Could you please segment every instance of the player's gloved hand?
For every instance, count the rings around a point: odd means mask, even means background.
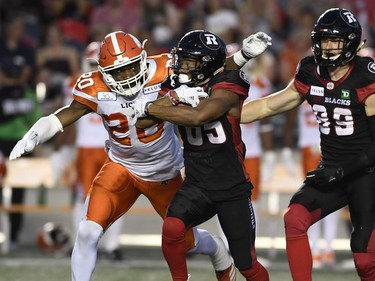
[[[270,36],[263,32],[258,32],[256,33],[251,35],[243,40],[243,42],[242,49],[234,54],[233,59],[236,64],[241,67],[247,63],[250,59],[255,57],[261,54],[266,50],[268,46],[272,45],[272,39]]]
[[[23,154],[32,152],[39,143],[39,140],[38,135],[35,131],[31,131],[26,134],[25,134],[23,138],[17,142],[10,154],[9,159],[12,160],[16,159],[23,155]]]
[[[185,85],[181,85],[181,86],[173,90],[177,95],[178,99],[179,102],[191,105],[192,107],[196,107],[199,103],[201,98],[208,98],[208,94],[204,92],[204,91],[202,87],[189,87]]]
[[[131,117],[130,125],[135,125],[138,119],[138,118],[142,118],[148,116],[148,108],[152,103],[152,101],[147,99],[140,99],[136,101],[135,101],[133,105],[133,114]]]
[[[308,172],[306,178],[305,182],[306,184],[310,184],[316,186],[320,185],[321,186],[329,185],[330,184],[335,183],[343,179],[344,175],[344,170],[341,166],[323,165],[318,165],[320,166],[316,169]]]
[[[268,46],[272,45],[272,39],[270,36],[263,32],[258,32],[256,33],[251,35],[243,40],[243,44],[242,49],[243,52],[247,57],[252,58],[257,56],[261,54],[266,50]]]

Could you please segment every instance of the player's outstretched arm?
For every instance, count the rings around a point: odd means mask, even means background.
[[[77,106],[77,102],[73,101],[71,105],[60,109],[56,112],[47,116],[40,118],[29,130],[23,137],[21,140],[19,140],[13,149],[10,154],[9,159],[12,160],[16,159],[27,153],[32,152],[38,144],[43,143],[50,139],[58,132],[62,132],[64,127],[73,123],[83,115],[89,112],[89,109],[83,105]]]
[[[250,123],[254,121],[263,119],[292,109],[298,107],[303,101],[303,99],[298,92],[294,85],[292,80],[287,87],[282,90],[264,97],[262,98],[252,100],[244,105],[242,109],[241,116],[241,123],[243,124]]]

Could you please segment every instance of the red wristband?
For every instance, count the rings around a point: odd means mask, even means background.
[[[173,106],[176,106],[179,102],[173,95],[174,91],[172,89],[170,92],[169,90],[167,94]]]

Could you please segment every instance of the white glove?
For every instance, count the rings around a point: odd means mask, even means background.
[[[23,155],[23,154],[32,152],[38,144],[39,142],[38,134],[34,131],[28,132],[30,133],[25,134],[23,138],[17,142],[17,143],[11,152],[9,158],[11,160],[18,158]]]
[[[293,158],[292,151],[289,147],[284,147],[281,151],[281,161],[288,174],[293,177],[297,175],[297,173],[296,168],[297,170],[296,164]]]
[[[235,62],[237,65],[242,67],[246,62],[255,57],[261,54],[266,50],[268,46],[272,45],[272,39],[270,36],[263,32],[258,32],[256,33],[251,35],[243,40],[243,42],[242,49],[234,54],[233,58]]]
[[[185,85],[182,85],[174,90],[179,98],[179,102],[191,105],[192,107],[196,107],[199,103],[201,98],[208,98],[208,94],[204,92],[203,88],[201,87],[191,87],[191,88]]]
[[[26,153],[32,152],[39,143],[43,143],[48,140],[58,132],[63,130],[63,126],[58,118],[55,114],[50,114],[50,115],[40,118],[30,129],[24,136],[21,140],[17,142],[17,143],[10,154],[9,159],[13,160],[21,156]]]
[[[131,117],[130,125],[134,126],[139,118],[145,117],[148,116],[148,108],[152,103],[153,101],[146,99],[138,99],[140,100],[136,100],[133,105],[133,114]]]
[[[256,33],[251,35],[243,40],[243,44],[242,49],[245,55],[251,58],[255,57],[261,54],[266,50],[268,46],[272,45],[272,39],[270,36],[263,32],[258,32]]]

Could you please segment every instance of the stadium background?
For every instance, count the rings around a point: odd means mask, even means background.
[[[367,46],[373,46],[375,42],[375,2],[370,0],[319,0],[313,1],[281,0],[209,0],[78,0],[18,0],[8,1],[2,0],[0,4],[0,32],[3,33],[6,21],[16,14],[22,14],[26,27],[24,40],[34,48],[36,53],[43,47],[48,46],[48,31],[51,26],[59,26],[63,44],[74,48],[80,56],[88,43],[102,38],[106,34],[114,30],[122,30],[132,33],[142,40],[147,39],[146,48],[149,55],[168,52],[185,32],[194,29],[204,29],[217,33],[227,44],[233,43],[241,44],[243,38],[258,31],[264,31],[273,38],[273,44],[268,51],[276,60],[273,86],[275,90],[282,88],[293,75],[296,62],[309,51],[310,43],[310,32],[318,16],[326,9],[332,7],[344,7],[354,12],[360,21],[364,30],[363,37],[367,39]],[[55,206],[68,206],[71,202],[71,190],[63,184],[54,185],[46,193],[46,202],[54,208],[50,211],[26,212],[18,250],[0,254],[0,280],[32,280],[38,276],[37,272],[34,268],[41,265],[41,276],[37,280],[51,280],[42,276],[53,276],[56,272],[56,281],[62,275],[61,280],[68,280],[69,260],[65,253],[46,253],[37,248],[36,238],[44,223],[50,221],[63,225],[71,232],[71,216],[69,211],[58,211]],[[161,221],[152,211],[147,201],[141,198],[126,217],[121,238],[121,242],[126,258],[124,262],[117,267],[100,259],[96,274],[104,274],[96,276],[94,280],[136,280],[128,274],[133,270],[145,266],[156,274],[156,268],[168,277],[168,270],[159,250]],[[258,222],[258,232],[257,245],[260,257],[266,259],[271,270],[281,270],[274,273],[281,280],[283,272],[288,276],[286,261],[284,252],[283,231],[281,214],[287,205],[290,195],[302,182],[302,174],[298,170],[298,176],[291,178],[279,162],[272,181],[262,185],[261,208],[263,212]],[[341,220],[335,246],[338,253],[338,265],[334,273],[344,272],[345,277],[337,280],[355,280],[354,269],[350,257],[347,226],[345,220]],[[54,88],[48,88],[45,96],[39,98],[43,114],[48,114],[54,110],[54,101],[59,98],[60,92]],[[279,152],[283,145],[283,126],[286,117],[282,115],[273,118],[275,151]],[[41,172],[45,178],[51,177],[50,170],[33,165],[30,169],[30,179],[18,168],[11,171],[16,179],[21,178],[29,183],[35,181],[35,175]],[[25,204],[35,205],[40,200],[41,190],[37,188],[29,188],[26,195]],[[49,156],[54,143],[53,139],[42,146],[37,156],[48,166]],[[198,269],[198,274],[210,269],[207,261],[194,258],[188,261]],[[274,205],[275,193],[269,191],[277,191],[278,209],[275,214],[269,211],[268,204]],[[0,227],[0,243],[4,244],[4,222],[6,218],[2,212],[2,223]],[[215,234],[216,226],[211,220],[203,226]],[[335,275],[331,275],[323,268],[324,280],[336,280]],[[124,267],[126,279],[115,276],[111,279],[110,275],[119,271],[119,277]],[[36,66],[33,87],[37,87],[39,70]],[[143,277],[137,280],[160,280],[166,277]],[[25,275],[18,276],[22,270],[17,270],[18,266],[24,266]],[[293,158],[298,168],[298,154],[294,151]],[[61,273],[47,270],[59,267],[63,268]],[[294,146],[298,133],[293,132]],[[143,270],[137,270],[134,276],[139,276]],[[31,277],[27,273],[34,273],[36,277]]]

